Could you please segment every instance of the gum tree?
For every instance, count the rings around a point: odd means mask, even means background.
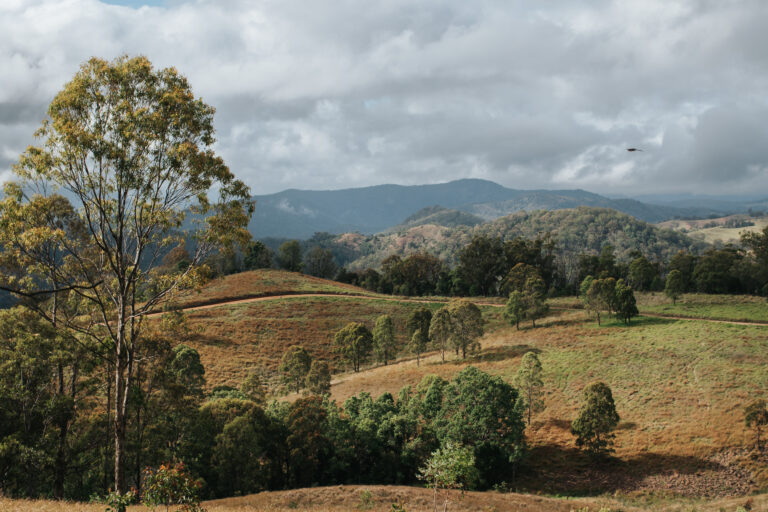
[[[167,301],[175,291],[199,278],[201,260],[218,248],[248,241],[247,224],[252,208],[248,188],[231,173],[221,158],[214,154],[213,108],[195,97],[187,80],[172,68],[156,70],[145,57],[122,57],[110,62],[95,58],[86,62],[50,103],[47,118],[36,133],[40,143],[25,150],[14,170],[19,181],[6,184],[0,207],[0,288],[14,292],[56,328],[104,346],[113,372],[112,397],[115,454],[113,482],[118,493],[125,492],[125,452],[128,394],[134,378],[144,317]],[[155,272],[168,250],[184,242],[191,248],[189,265],[172,273]]]

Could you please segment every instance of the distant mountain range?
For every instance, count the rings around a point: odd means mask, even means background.
[[[279,193],[255,197],[257,204],[249,229],[256,238],[272,237],[307,239],[317,232],[326,232],[336,234],[355,231],[366,234],[383,232],[395,227],[408,227],[429,223],[451,227],[462,225],[472,226],[482,221],[489,221],[520,211],[555,210],[587,206],[613,209],[651,223],[677,218],[705,217],[746,211],[749,205],[715,199],[698,203],[688,196],[680,198],[679,204],[665,196],[659,196],[654,203],[622,198],[613,199],[582,190],[518,190],[507,188],[493,182],[479,179],[466,179],[440,184],[411,186],[389,185],[326,191],[287,190]],[[750,203],[756,207],[767,202],[754,200]]]

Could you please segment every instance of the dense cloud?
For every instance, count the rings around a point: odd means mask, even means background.
[[[4,0],[0,5],[0,67],[0,178],[5,178],[14,159],[29,144],[51,98],[90,55],[111,58],[123,54],[145,54],[158,66],[175,66],[191,80],[197,94],[217,108],[218,151],[257,194],[293,187],[322,189],[385,183],[428,183],[467,177],[487,178],[514,188],[584,188],[604,193],[679,192],[749,193],[768,186],[768,31],[768,3],[762,1],[661,0],[595,1],[585,7],[574,2],[353,0],[280,1],[208,0],[166,2],[165,7],[130,8],[91,0]],[[627,153],[625,147],[644,147],[645,152]]]

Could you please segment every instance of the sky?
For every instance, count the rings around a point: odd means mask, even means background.
[[[196,95],[216,108],[217,152],[256,195],[288,189],[334,189],[390,183],[421,184],[482,177],[512,188],[583,189],[606,194],[751,194],[768,189],[768,4],[765,0],[593,0],[588,2],[501,0],[109,0],[1,0],[0,13],[0,180],[12,179],[10,168],[34,136],[53,97],[91,55],[111,60],[120,55],[146,55],[157,68],[172,66],[188,77]],[[643,148],[644,152],[626,152],[629,147]]]

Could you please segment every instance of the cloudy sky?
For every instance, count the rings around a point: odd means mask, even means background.
[[[196,94],[217,108],[217,150],[256,195],[290,188],[330,189],[386,183],[421,184],[470,177],[489,179],[513,188],[579,188],[612,194],[679,193],[752,194],[768,188],[768,2],[761,0],[596,0],[590,2],[501,0],[122,0],[1,0],[0,7],[0,179],[7,179],[13,162],[32,139],[50,101],[86,58],[144,54],[158,67],[174,66],[189,78]],[[642,147],[644,152],[628,153],[626,147]]]

